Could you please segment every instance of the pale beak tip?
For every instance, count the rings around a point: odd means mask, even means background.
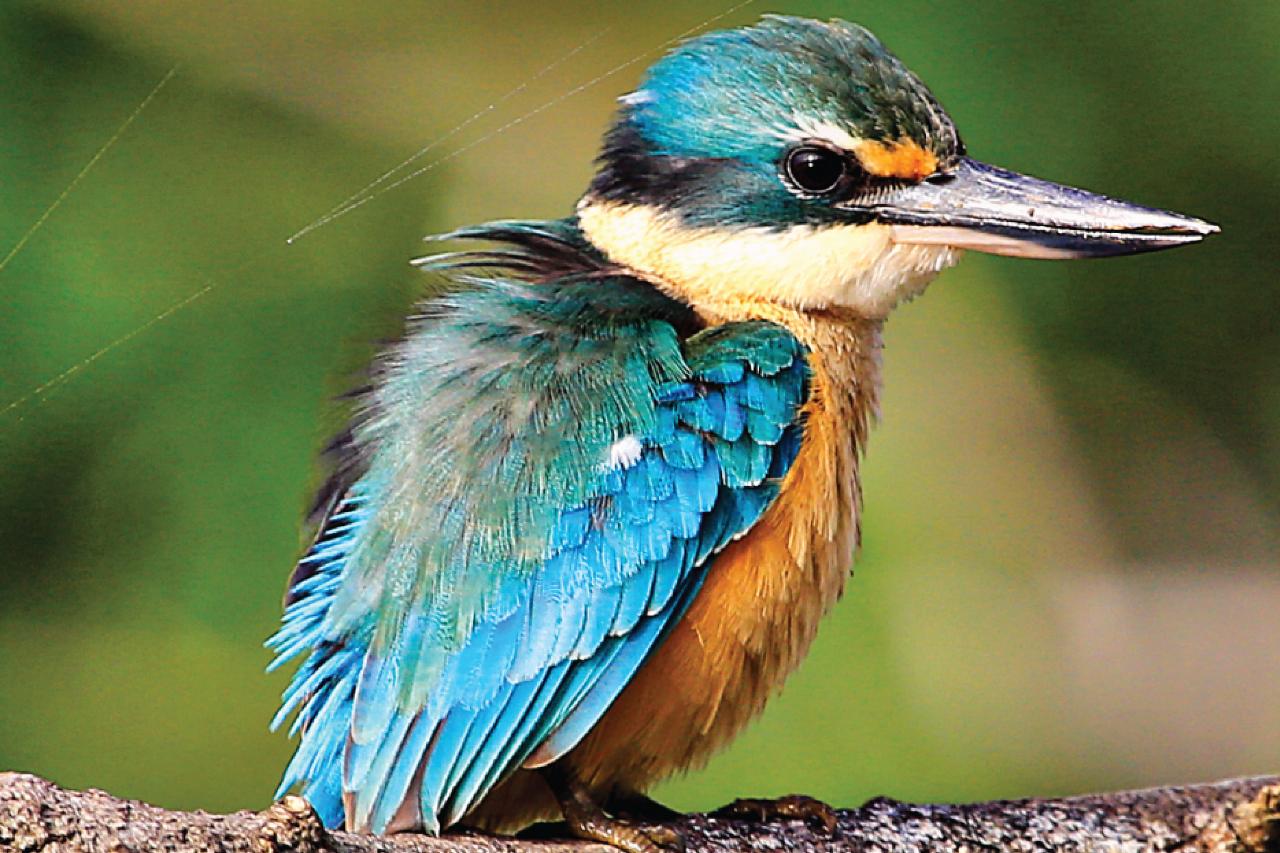
[[[1176,215],[1177,221],[1159,229],[1157,233],[1162,233],[1174,245],[1196,243],[1210,236],[1221,232],[1221,228],[1216,224],[1190,216]]]
[[[1183,234],[1200,238],[1219,233],[1221,229],[1218,225],[1195,217],[1178,214],[1169,214],[1170,222],[1165,228],[1170,232]]]

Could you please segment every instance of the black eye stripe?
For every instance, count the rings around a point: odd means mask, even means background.
[[[797,188],[804,192],[823,195],[836,190],[850,173],[851,165],[845,154],[820,145],[804,144],[791,149],[784,158],[783,168],[786,178]]]

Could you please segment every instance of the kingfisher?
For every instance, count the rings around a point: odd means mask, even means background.
[[[807,653],[821,618],[841,596],[860,538],[859,465],[880,391],[881,333],[887,315],[970,249],[1015,257],[1057,259],[1124,255],[1193,243],[1218,230],[1207,222],[1032,178],[970,159],[953,122],[928,89],[867,30],[847,22],[768,16],[755,25],[701,35],[672,48],[625,97],[603,142],[597,172],[570,217],[550,221],[508,220],[462,228],[443,236],[485,244],[414,261],[452,283],[410,317],[404,335],[377,358],[349,425],[328,448],[333,470],[313,506],[314,541],[291,573],[273,667],[304,655],[272,724],[302,735],[279,790],[299,789],[327,826],[378,834],[466,825],[502,832],[561,815],[570,834],[645,853],[680,844],[645,791],[675,773],[698,767],[753,719]]]

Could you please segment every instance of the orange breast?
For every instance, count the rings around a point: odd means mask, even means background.
[[[874,398],[879,339],[877,326],[873,340],[842,338],[836,350],[813,348],[814,389],[805,408],[806,424],[803,444],[774,504],[752,530],[718,554],[691,609],[585,740],[567,757],[582,778],[599,792],[642,790],[675,772],[701,765],[755,717],[807,652],[821,618],[840,595],[850,570],[858,536],[858,457]]]

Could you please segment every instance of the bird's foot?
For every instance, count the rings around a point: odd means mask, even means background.
[[[570,833],[579,838],[606,843],[629,853],[683,853],[685,846],[684,836],[675,828],[654,824],[643,824],[610,817],[602,812],[580,821],[566,820]]]
[[[673,827],[657,824],[640,823],[608,816],[591,798],[585,787],[567,770],[553,766],[544,770],[544,776],[560,803],[566,826],[571,834],[579,838],[606,843],[629,853],[685,853],[685,837]]]
[[[716,815],[763,822],[798,819],[825,830],[829,834],[835,834],[838,824],[836,812],[831,806],[817,799],[802,795],[792,795],[773,799],[738,799],[714,812]]]

